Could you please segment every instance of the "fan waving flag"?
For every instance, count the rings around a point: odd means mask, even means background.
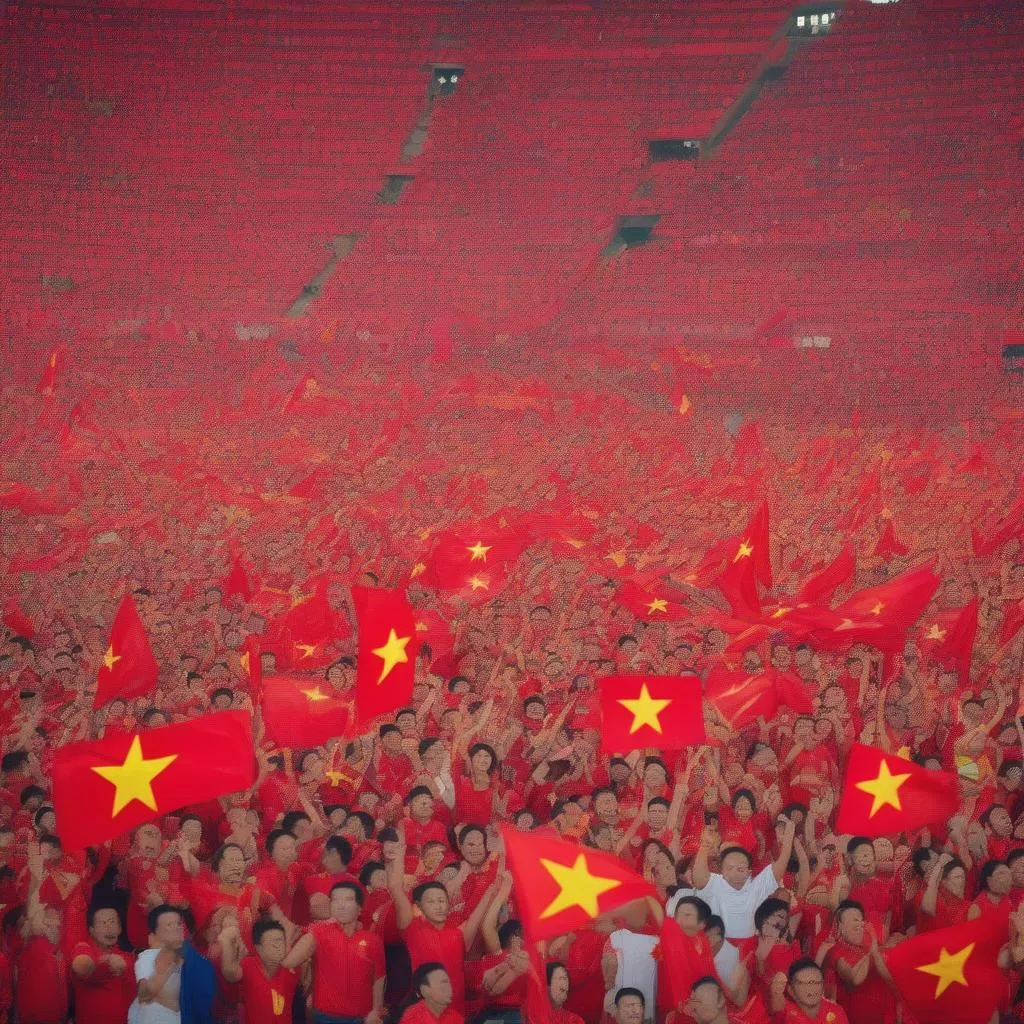
[[[343,737],[350,732],[354,717],[351,712],[351,701],[340,700],[329,684],[299,677],[283,676],[268,676],[263,679],[263,714],[267,735],[281,748],[318,747],[333,738]]]
[[[704,743],[705,737],[700,681],[698,677],[644,676],[612,676],[599,681],[603,721],[601,740],[603,751],[615,753],[650,747],[666,750],[680,750],[687,746]]]
[[[730,670],[724,666],[715,666],[708,674],[705,695],[722,717],[734,729],[739,729],[760,717],[770,719],[778,709],[779,700],[772,679],[765,673],[751,674],[742,669]]]
[[[837,818],[836,832],[874,837],[894,835],[912,829],[945,821],[957,812],[960,804],[959,780],[951,773],[925,769],[908,760],[862,744],[854,744],[846,767],[844,787]]]
[[[919,1024],[988,1024],[1007,990],[1007,977],[998,965],[999,952],[1007,937],[1005,917],[989,915],[954,926],[925,933],[902,942],[884,953],[885,961],[894,982]]]
[[[502,831],[508,863],[515,885],[514,894],[525,932],[530,942],[537,942],[590,926],[598,918],[631,901],[657,895],[654,887],[630,869],[614,855],[536,833],[523,833],[504,825]]]
[[[188,721],[139,733],[117,733],[98,740],[70,744],[56,750],[53,768],[53,799],[61,839],[66,849],[77,850],[115,838],[142,824],[183,807],[248,788],[256,777],[250,716],[243,711],[228,711],[202,716]]]
[[[358,642],[357,701],[359,721],[366,723],[383,714],[404,706],[411,700],[415,670],[415,662],[419,644],[412,609],[403,594],[380,589],[354,586],[352,594],[357,616],[359,633]]]
[[[966,682],[969,678],[971,661],[978,623],[978,600],[975,598],[965,606],[944,611],[924,620],[918,646],[921,654],[926,661],[934,662],[946,667],[953,667],[959,672],[961,681]]]
[[[131,596],[127,594],[122,601],[114,620],[110,635],[110,640],[97,675],[97,688],[93,706],[97,708],[116,698],[130,699],[145,695],[156,686],[159,669],[150,647],[145,629]]]
[[[837,588],[851,578],[855,570],[855,562],[850,546],[846,545],[830,564],[818,571],[805,582],[797,595],[797,601],[810,603],[829,600]]]

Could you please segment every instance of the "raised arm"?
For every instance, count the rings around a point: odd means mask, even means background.
[[[221,930],[219,938],[221,949],[220,969],[224,979],[230,983],[236,983],[242,980],[241,960],[243,953],[243,945],[241,935],[237,926],[231,925]]]
[[[466,951],[471,948],[477,936],[482,920],[492,904],[497,898],[498,884],[496,880],[488,889],[469,918],[460,925]]]
[[[697,890],[702,890],[709,884],[711,876],[709,861],[711,842],[710,834],[705,830],[702,834],[699,848],[692,866],[692,876],[693,887]]]
[[[413,907],[405,890],[404,879],[404,867],[406,848],[404,830],[401,826],[398,830],[399,840],[385,854],[385,866],[387,886],[393,898],[396,914],[396,923],[400,930],[408,927],[413,919]]]
[[[498,878],[499,885],[494,898],[489,903],[480,924],[480,932],[485,948],[489,954],[495,954],[501,952],[501,947],[498,935],[498,918],[502,905],[508,900],[512,887],[512,878],[510,872],[506,871]]]
[[[791,818],[785,818],[785,825],[780,853],[772,865],[772,871],[777,881],[781,884],[792,854],[795,835],[795,821]]]

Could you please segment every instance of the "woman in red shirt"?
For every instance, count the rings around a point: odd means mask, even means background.
[[[927,884],[921,895],[916,920],[918,931],[924,932],[948,927],[965,922],[970,904],[965,896],[966,880],[966,871],[962,860],[944,852],[932,865]]]
[[[493,819],[498,790],[495,774],[498,767],[498,760],[494,749],[485,743],[477,743],[470,748],[466,763],[466,772],[454,780],[456,794],[454,816],[457,823],[461,825],[470,824],[486,827]]]
[[[546,971],[549,997],[552,1007],[550,1015],[551,1024],[584,1024],[583,1018],[564,1008],[569,996],[570,986],[570,980],[568,971],[565,965],[558,961],[547,962]]]

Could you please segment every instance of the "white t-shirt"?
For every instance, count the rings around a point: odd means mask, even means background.
[[[180,1011],[171,1010],[156,1001],[141,1005],[136,997],[129,1009],[128,1024],[182,1024]],[[145,949],[138,954],[135,964],[135,975],[137,982],[147,979],[155,973],[159,949]],[[181,966],[179,963],[169,976],[164,987],[164,993],[180,992]]]
[[[658,936],[635,933],[627,929],[620,929],[611,934],[608,940],[618,959],[614,986],[606,993],[605,1008],[608,1013],[614,1013],[614,998],[619,989],[626,987],[636,988],[643,994],[645,1003],[645,1022],[652,1022],[656,1009],[658,963],[651,954],[659,940]]]
[[[736,889],[719,874],[711,874],[708,884],[704,888],[697,891],[696,895],[710,903],[712,898],[717,905],[725,927],[725,934],[727,939],[741,939],[750,937],[755,933],[754,916],[757,907],[780,887],[770,864],[756,876],[748,878],[741,889]]]
[[[714,958],[715,966],[719,977],[725,984],[731,986],[733,982],[733,975],[739,963],[739,949],[726,939]]]
[[[669,897],[665,908],[667,916],[674,918],[675,912],[680,901],[684,898],[690,896],[696,896],[708,905],[712,914],[721,916],[720,909],[716,900],[707,891],[699,892],[692,888],[679,888]]]

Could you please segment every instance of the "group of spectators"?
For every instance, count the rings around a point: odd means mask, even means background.
[[[1006,922],[1004,1015],[1013,1015],[1024,962],[1024,819],[1019,701],[1021,639],[996,649],[1002,618],[1024,595],[1024,569],[1015,535],[984,548],[1015,499],[1016,471],[991,422],[974,433],[906,427],[829,429],[815,438],[796,426],[729,432],[609,393],[602,403],[532,394],[498,409],[435,389],[436,422],[404,418],[422,381],[365,367],[336,389],[318,385],[262,424],[254,447],[245,414],[225,414],[211,438],[209,411],[184,403],[165,411],[173,429],[137,397],[126,424],[101,402],[59,437],[63,466],[56,475],[16,425],[20,398],[5,415],[23,498],[0,501],[7,573],[0,659],[0,902],[3,906],[0,1019],[11,1024],[316,1021],[551,1020],[556,1024],[808,1021],[914,1024],[886,969],[884,951],[913,934],[990,914]],[[918,657],[913,628],[900,666],[863,644],[837,654],[779,633],[748,646],[734,637],[715,586],[685,579],[714,543],[741,530],[761,497],[769,501],[777,599],[850,542],[857,566],[838,598],[931,557],[944,581],[931,611],[979,599],[979,631],[969,676]],[[424,629],[412,702],[370,729],[311,749],[279,750],[263,734],[260,706],[240,657],[248,635],[271,638],[294,593],[325,573],[339,626],[330,660],[310,674],[346,700],[356,679],[350,584],[405,587]],[[49,768],[57,745],[118,730],[145,730],[229,707],[253,711],[259,772],[251,789],[166,815],[96,850],[65,850],[52,806]],[[775,716],[734,727],[705,701],[706,743],[677,755],[654,749],[602,753],[596,681],[609,674],[707,674],[741,662],[747,671],[785,673],[814,697],[811,715],[782,706]],[[503,822],[616,855],[649,879],[659,894],[543,944],[539,971],[524,939],[498,828]],[[944,825],[874,840],[834,832],[845,758],[859,740],[959,774],[963,810]],[[532,540],[492,594],[446,593],[410,572],[443,529],[499,516],[529,520]],[[126,581],[162,669],[154,694],[92,709],[96,673]],[[666,622],[626,606],[622,587],[654,580],[687,611]],[[690,991],[673,1003],[666,974],[681,969],[659,939],[665,915],[684,930]],[[877,550],[885,524],[893,525],[904,553]],[[224,582],[240,562],[250,575],[244,593]],[[277,657],[264,654],[264,673],[282,670]],[[374,381],[374,402],[352,398]],[[567,516],[591,528],[570,536]]]

